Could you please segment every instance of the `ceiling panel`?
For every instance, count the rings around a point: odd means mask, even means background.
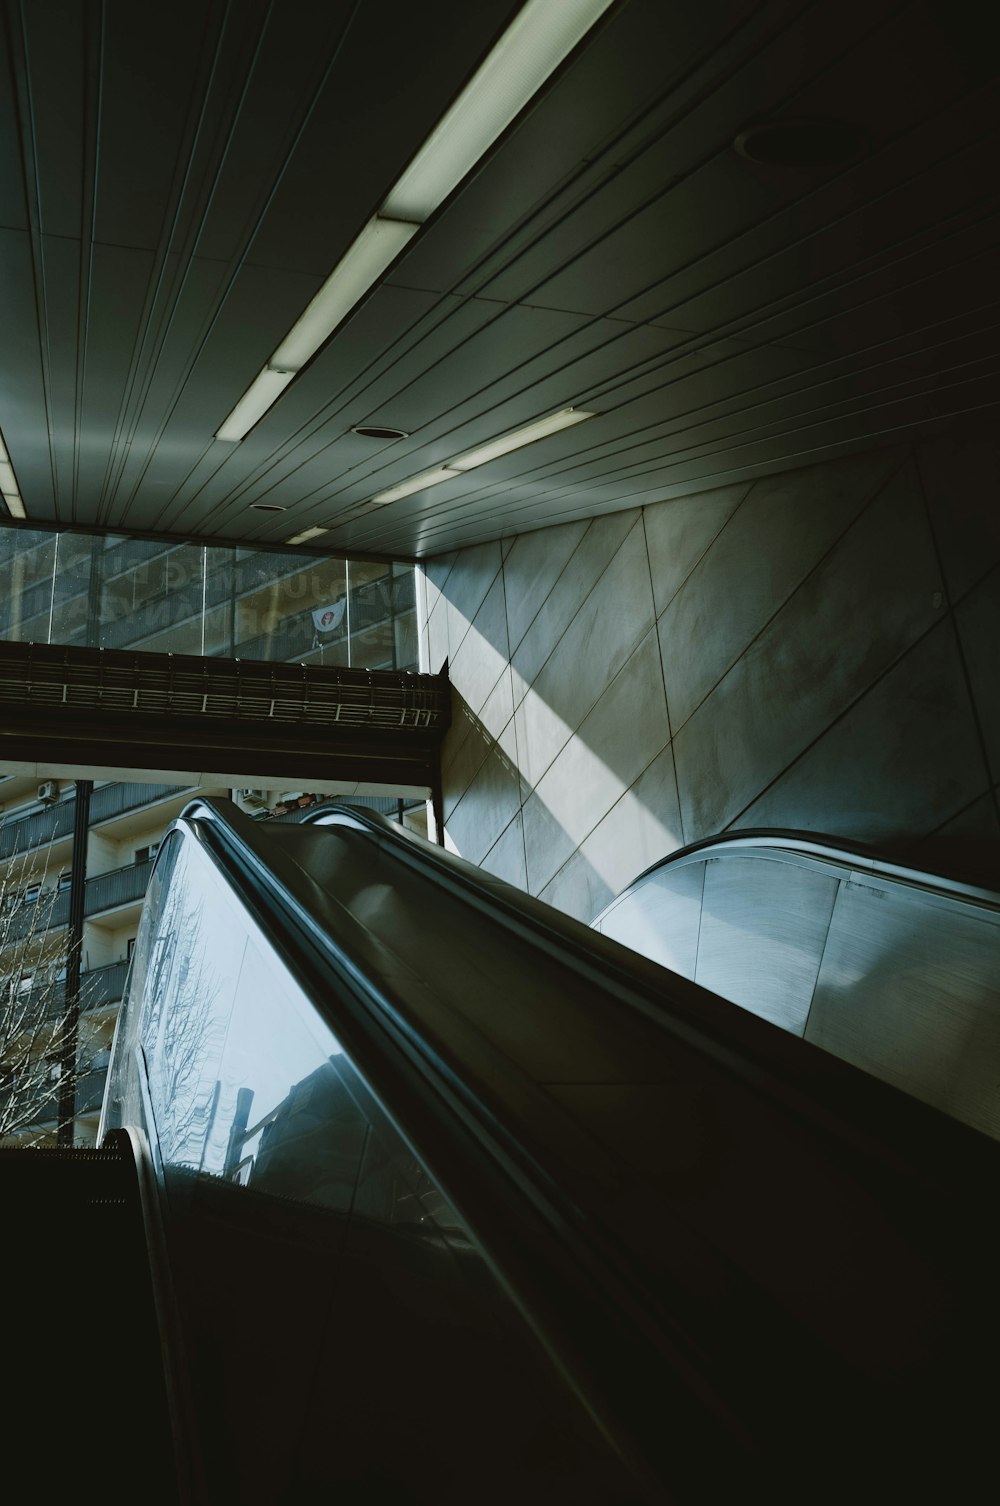
[[[440,0],[417,7],[405,0],[178,0],[169,18],[125,0],[84,7],[71,0],[0,0],[0,419],[31,521],[85,522],[110,530],[277,542],[309,525],[325,526],[324,545],[412,555],[693,490],[897,439],[968,412],[989,416],[998,396],[995,273],[1000,232],[995,55],[983,22],[940,4],[849,0],[835,7],[788,0],[692,6],[680,0],[620,0],[241,444],[219,443],[214,433],[518,7],[517,0]],[[748,162],[733,149],[736,133],[754,121],[840,117],[866,129],[868,149],[853,163],[793,168]],[[373,493],[569,404],[594,409],[594,420],[383,508],[369,505]],[[407,436],[389,445],[350,432],[358,422],[398,425]]]

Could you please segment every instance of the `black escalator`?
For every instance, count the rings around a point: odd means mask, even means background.
[[[147,1152],[161,1194],[170,1292],[164,1302],[197,1498],[219,1502],[522,1502],[729,1501],[738,1490],[790,1502],[966,1499],[990,1456],[996,1390],[981,1372],[997,1341],[995,1144],[364,812],[339,811],[311,825],[264,830],[222,806],[196,801],[165,842],[153,877],[116,1048],[103,1128],[129,1127]]]

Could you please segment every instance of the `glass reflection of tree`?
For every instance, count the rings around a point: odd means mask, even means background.
[[[154,943],[146,983],[148,1015],[144,1036],[152,1104],[164,1160],[175,1165],[199,1166],[209,1128],[215,1084],[215,1066],[218,1062],[228,1020],[225,980],[214,963],[205,930],[202,897],[196,885],[176,882],[169,887]]]

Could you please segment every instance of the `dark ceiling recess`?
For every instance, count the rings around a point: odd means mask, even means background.
[[[250,504],[251,509],[263,512],[279,513],[287,510],[285,506],[277,504],[259,503]]]
[[[734,144],[738,153],[751,161],[774,166],[800,168],[825,168],[845,165],[866,155],[869,149],[869,140],[866,132],[855,123],[828,119],[792,119],[758,123],[737,134]]]
[[[364,425],[355,426],[352,432],[362,437],[383,440],[397,440],[409,437],[408,432],[401,429],[386,426]]]

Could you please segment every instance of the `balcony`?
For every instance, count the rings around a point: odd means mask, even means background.
[[[125,904],[143,900],[155,860],[151,858],[88,879],[86,885],[85,914],[88,918],[119,907]]]
[[[74,797],[53,805],[50,809],[34,812],[21,818],[14,815],[0,827],[0,861],[45,845],[72,833],[74,823],[75,801]],[[90,825],[96,825],[174,794],[188,787],[150,783],[116,782],[94,790],[91,800]]]
[[[0,829],[0,860],[49,844],[59,838],[72,833],[74,822],[75,798],[54,805],[48,809],[34,812],[21,818],[15,816],[6,820]]]
[[[80,990],[80,1007],[82,1011],[101,1009],[121,1000],[130,963],[122,961],[86,971],[82,974]],[[57,1020],[65,1010],[65,982],[60,979],[32,987],[25,996],[21,996],[26,1013]]]
[[[194,787],[151,783],[116,782],[102,787],[94,791],[91,800],[90,825],[95,826],[127,812],[133,811],[151,803],[159,801]]]
[[[101,967],[87,970],[82,976],[80,1002],[82,1011],[103,1008],[122,999],[130,963],[126,961],[120,961]]]
[[[43,893],[33,903],[21,899],[4,919],[2,937],[4,944],[24,941],[34,934],[41,934],[46,931],[63,927],[68,923],[70,894],[67,888],[57,894]]]
[[[151,874],[154,860],[148,859],[87,879],[84,914],[87,919],[127,904],[142,900]],[[59,928],[68,924],[70,893],[68,888],[53,896],[44,894],[34,903],[22,901],[7,915],[2,938],[4,944],[24,940],[33,933]]]

